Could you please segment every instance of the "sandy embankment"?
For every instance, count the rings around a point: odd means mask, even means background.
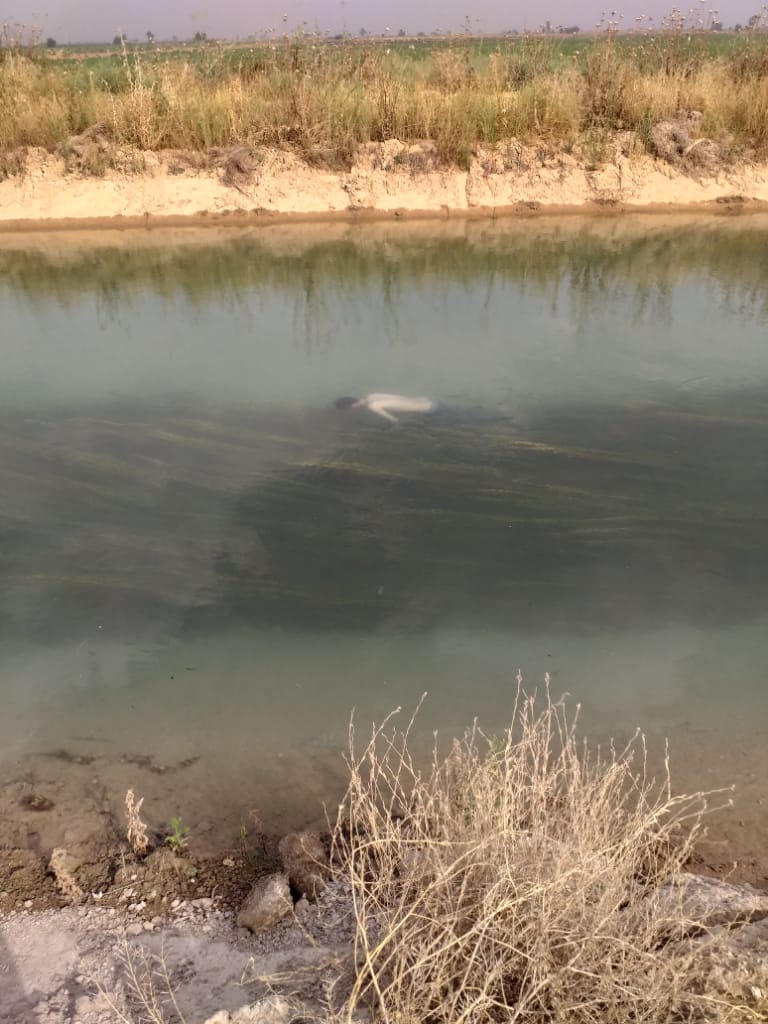
[[[439,168],[429,147],[388,142],[363,148],[350,172],[338,172],[309,167],[289,152],[265,151],[246,169],[234,174],[225,160],[201,170],[193,160],[180,153],[147,153],[121,161],[127,167],[144,165],[142,172],[108,170],[102,178],[68,172],[63,157],[40,150],[28,150],[23,172],[0,181],[0,229],[105,223],[125,224],[175,222],[180,219],[265,218],[272,219],[368,218],[416,215],[437,217],[452,214],[467,216],[542,211],[688,208],[713,203],[725,210],[768,203],[768,164],[726,165],[713,172],[677,166],[646,156],[618,156],[594,171],[567,153],[542,153],[541,149],[518,147],[514,157],[490,150],[477,154],[469,171]]]

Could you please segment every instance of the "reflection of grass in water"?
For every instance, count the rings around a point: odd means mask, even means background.
[[[75,252],[65,258],[51,259],[45,252],[0,250],[0,281],[10,292],[33,300],[52,299],[67,307],[86,293],[98,296],[107,312],[130,306],[148,292],[171,300],[178,296],[198,306],[214,298],[219,302],[238,301],[251,292],[268,294],[277,290],[294,298],[317,323],[306,325],[307,335],[334,316],[327,296],[374,292],[393,311],[406,290],[434,289],[439,286],[474,288],[481,281],[488,294],[509,285],[539,294],[556,305],[564,281],[578,317],[583,318],[605,304],[631,296],[637,318],[659,314],[675,285],[690,278],[717,283],[724,302],[732,304],[741,315],[751,312],[763,315],[767,309],[768,247],[763,229],[726,230],[711,224],[706,227],[677,227],[666,231],[608,236],[589,230],[554,231],[548,225],[484,233],[482,238],[391,238],[381,242],[330,241],[288,250],[251,239],[239,239],[225,245],[152,249],[108,248]]]
[[[542,608],[586,622],[655,609],[662,616],[692,579],[699,582],[694,607],[714,599],[713,580],[736,615],[763,602],[768,553],[762,524],[768,486],[754,470],[754,452],[764,450],[767,423],[756,401],[741,406],[734,397],[735,419],[723,405],[644,409],[542,410],[526,436],[512,433],[507,421],[437,421],[388,431],[378,424],[347,421],[337,442],[308,441],[304,421],[266,421],[240,414],[170,414],[152,406],[48,419],[48,433],[28,419],[7,417],[3,425],[5,503],[0,528],[0,556],[8,613],[13,614],[15,593],[37,593],[45,614],[65,617],[102,605],[105,613],[175,608],[181,617],[193,605],[255,621],[361,624],[406,611],[422,623],[452,612],[484,621],[538,621]]]

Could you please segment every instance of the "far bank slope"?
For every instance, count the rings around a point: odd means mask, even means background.
[[[41,225],[111,223],[115,217],[128,222],[232,217],[303,218],[370,217],[517,214],[539,211],[681,208],[712,204],[729,211],[768,203],[768,165],[749,163],[723,165],[716,169],[679,166],[645,155],[619,155],[595,168],[564,152],[519,146],[510,160],[510,149],[478,151],[468,170],[440,167],[428,144],[406,146],[395,141],[363,147],[349,172],[310,167],[288,151],[270,150],[255,155],[234,151],[204,165],[181,152],[119,154],[114,167],[98,177],[69,171],[63,157],[36,148],[25,152],[22,171],[0,182],[0,228]]]

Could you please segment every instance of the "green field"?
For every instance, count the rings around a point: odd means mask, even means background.
[[[64,46],[39,51],[39,55],[55,61],[75,75],[94,75],[106,82],[138,61],[151,68],[172,62],[188,64],[205,77],[232,74],[261,73],[283,60],[295,58],[308,48],[316,52],[319,46],[327,56],[355,51],[359,56],[386,55],[416,67],[447,53],[458,56],[477,72],[482,72],[493,55],[523,62],[534,57],[553,72],[571,67],[575,61],[582,68],[586,67],[590,56],[606,44],[606,36],[597,34],[556,36],[536,35],[410,37],[400,38],[332,38],[300,35],[274,43],[210,42],[109,45],[93,43]],[[736,59],[768,53],[768,39],[762,34],[739,32],[701,32],[697,33],[619,34],[609,37],[615,50],[641,67],[661,66],[670,61],[698,62],[717,58]]]

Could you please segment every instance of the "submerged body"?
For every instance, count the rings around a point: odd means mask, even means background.
[[[372,412],[394,423],[398,422],[395,413],[430,413],[435,411],[438,403],[427,397],[413,397],[384,393],[373,393],[359,399],[347,397],[341,398],[336,401],[337,408],[366,408]]]

